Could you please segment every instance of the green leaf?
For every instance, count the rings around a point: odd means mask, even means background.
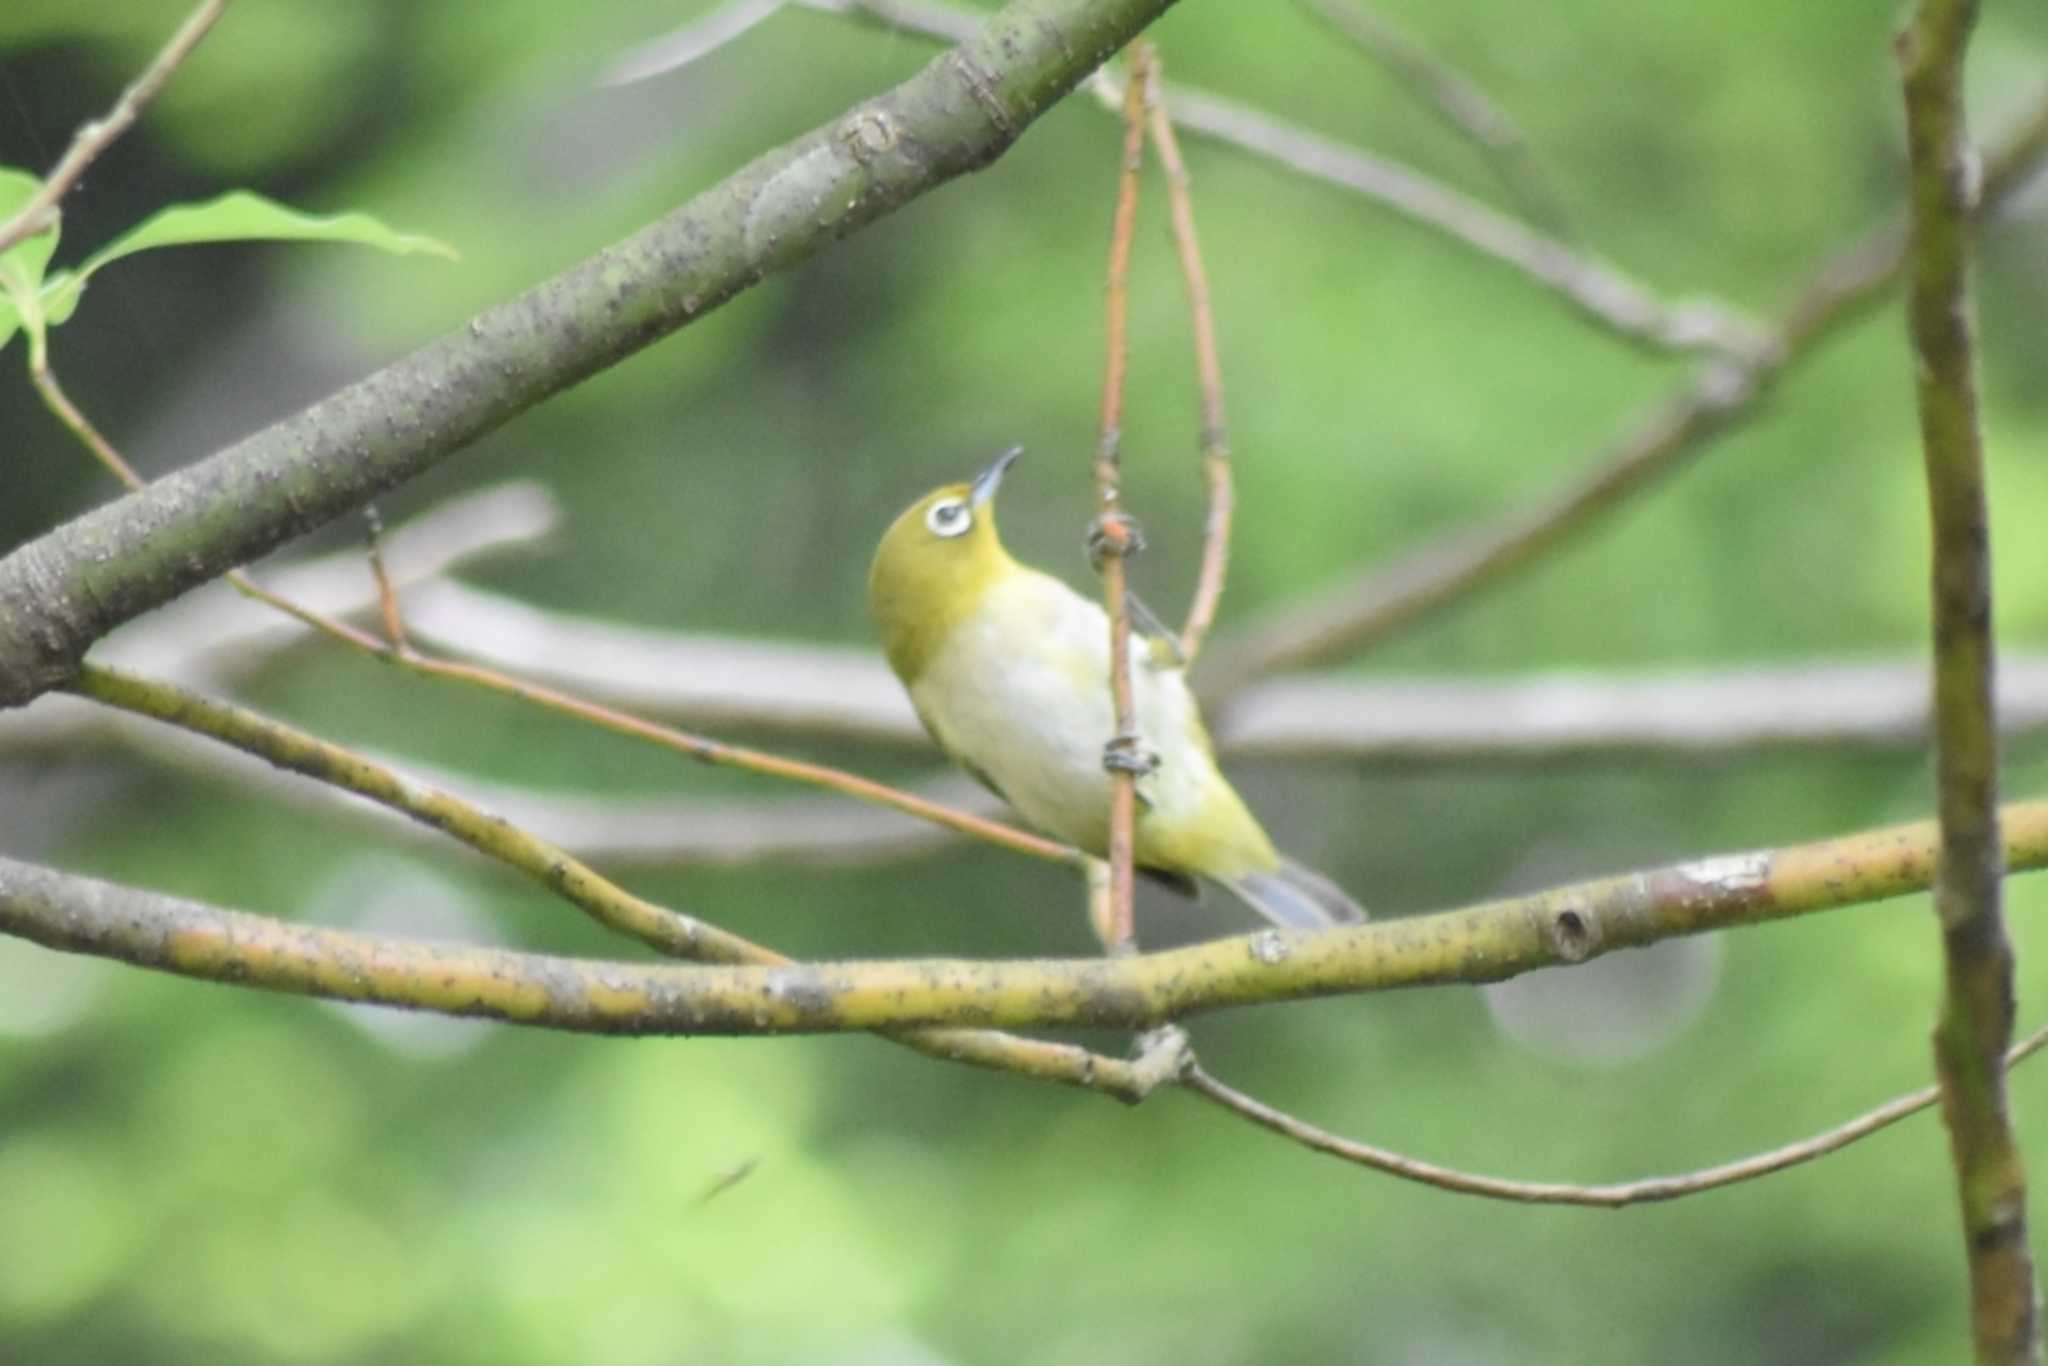
[[[60,222],[53,216],[50,226],[24,240],[0,256],[0,267],[11,268],[17,281],[31,288],[40,288],[47,265],[58,244]],[[9,221],[42,187],[40,178],[14,167],[0,166],[0,224]]]
[[[459,254],[447,244],[431,237],[397,232],[370,215],[354,212],[324,217],[306,215],[249,191],[232,191],[205,203],[173,206],[158,212],[92,255],[74,271],[53,278],[45,292],[45,312],[53,322],[69,317],[89,276],[111,262],[142,251],[170,246],[243,241],[322,241],[361,244],[397,254],[430,253],[457,260]]]
[[[40,336],[44,324],[38,291],[22,282],[16,262],[9,258],[0,258],[0,350],[26,323],[35,335]]]
[[[58,220],[53,216],[50,226],[0,254],[0,349],[22,327],[24,311],[35,311],[34,300],[42,286],[46,267],[60,239]],[[19,168],[0,166],[0,224],[8,221],[39,192],[41,179]]]
[[[49,326],[61,325],[74,313],[84,284],[72,271],[59,271],[49,276],[44,284],[40,304],[43,321]]]

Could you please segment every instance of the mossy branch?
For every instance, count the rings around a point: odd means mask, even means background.
[[[304,411],[177,473],[44,535],[0,560],[0,706],[21,704],[70,678],[87,646],[117,625],[346,512],[415,475],[522,411],[709,312],[767,275],[789,267],[952,178],[986,165],[1010,146],[1029,124],[1170,6],[1174,0],[1013,0],[964,42],[894,89],[762,157],[667,216]]]
[[[333,998],[407,1006],[573,1031],[649,1035],[750,1035],[917,1029],[931,1026],[1144,1028],[1231,1006],[1458,982],[1487,982],[1680,935],[1768,921],[1925,890],[1931,883],[1938,842],[1934,822],[1920,822],[1807,845],[1690,862],[1431,915],[1308,933],[1268,930],[1165,951],[1106,959],[985,961],[934,959],[784,965],[652,965],[423,944],[292,924],[0,858],[0,930],[47,945],[200,978]],[[2015,869],[2048,866],[2048,800],[2010,805],[2003,818],[2007,862]]]

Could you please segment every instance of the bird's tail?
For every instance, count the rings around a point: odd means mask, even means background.
[[[1368,913],[1332,881],[1306,866],[1283,858],[1275,872],[1252,872],[1223,882],[1236,896],[1273,924],[1284,928],[1313,929],[1365,920]]]

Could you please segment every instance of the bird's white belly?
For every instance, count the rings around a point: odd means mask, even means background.
[[[988,776],[1024,818],[1045,831],[1097,851],[1105,841],[1110,779],[1103,765],[1104,748],[1115,732],[1109,687],[1107,620],[1102,610],[1051,578],[1030,572],[989,592],[989,600],[949,636],[911,689],[913,700],[947,748]],[[1159,769],[1139,782],[1145,820],[1194,819],[1208,784],[1219,781],[1206,749],[1196,739],[1195,707],[1180,670],[1156,668],[1147,661],[1133,667],[1133,692],[1142,745],[1160,757]]]

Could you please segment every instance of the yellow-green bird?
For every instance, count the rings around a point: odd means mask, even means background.
[[[1040,830],[1098,855],[1106,849],[1110,785],[1104,752],[1114,733],[1105,611],[1058,580],[1016,561],[997,538],[993,499],[1017,452],[1013,449],[969,483],[942,486],[914,502],[884,533],[870,572],[870,603],[888,659],[926,728],[945,751]],[[1195,877],[1220,883],[1277,925],[1304,929],[1364,918],[1361,909],[1327,878],[1283,858],[1220,771],[1176,652],[1169,640],[1133,638],[1132,688],[1141,743],[1159,762],[1139,780],[1134,859],[1140,868],[1186,888]]]

